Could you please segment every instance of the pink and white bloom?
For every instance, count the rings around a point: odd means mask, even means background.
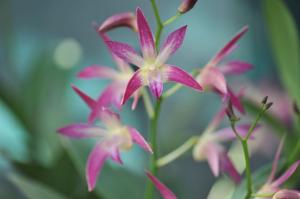
[[[129,151],[132,147],[133,143],[135,143],[142,147],[146,151],[152,153],[152,150],[150,146],[136,129],[132,127],[123,125],[120,121],[119,116],[110,112],[104,109],[99,116],[102,122],[102,126],[92,125],[93,124],[79,123],[71,124],[57,130],[59,133],[65,136],[77,139],[86,138],[95,138],[98,140],[95,147],[90,154],[87,162],[86,169],[86,177],[89,191],[92,191],[96,187],[97,178],[100,174],[102,168],[106,160],[110,158],[118,164],[122,164],[122,160],[120,156],[120,150]]]
[[[146,172],[147,177],[150,179],[155,186],[156,188],[160,193],[163,198],[164,199],[177,199],[177,198],[173,192],[161,182],[154,176],[149,172]]]
[[[137,27],[136,16],[131,12],[125,12],[123,13],[119,13],[107,18],[101,25],[97,30],[100,34],[106,33],[107,32],[113,29],[120,27],[127,27],[131,29],[136,32],[137,31]]]
[[[99,78],[105,78],[113,80],[102,93],[98,99],[96,104],[93,108],[93,112],[95,113],[103,107],[109,107],[112,105],[116,106],[119,110],[121,107],[121,101],[123,97],[124,91],[131,77],[134,73],[130,66],[128,64],[111,52],[113,58],[118,67],[118,70],[113,69],[110,67],[100,65],[96,65],[88,66],[78,73],[78,78],[84,79]],[[136,108],[140,94],[139,92],[134,92],[133,97],[134,99],[132,105],[132,109]],[[105,43],[109,42],[110,40],[107,35],[101,34],[102,37]],[[95,120],[95,115],[89,120],[90,121]]]
[[[231,128],[225,128],[215,131],[223,119],[226,114],[223,107],[208,126],[204,132],[199,138],[193,150],[193,156],[196,161],[207,161],[212,172],[215,177],[219,176],[220,172],[226,173],[235,183],[239,183],[241,179],[240,175],[227,154],[225,147],[223,147],[221,143],[231,141],[236,139],[236,135]],[[251,125],[240,125],[236,127],[237,132],[240,133],[240,136],[245,137]]]
[[[204,68],[199,71],[199,75],[195,79],[207,90],[213,90],[219,94],[223,97],[228,96],[228,88],[226,80],[224,75],[239,75],[251,69],[252,65],[243,61],[235,60],[220,64],[220,62],[232,52],[237,47],[237,43],[240,38],[248,31],[248,27],[246,25],[212,58]]]
[[[282,140],[277,150],[273,163],[271,172],[269,177],[267,181],[261,188],[257,193],[257,195],[268,195],[271,197],[265,197],[265,199],[272,199],[272,197],[271,196],[280,191],[280,186],[292,176],[297,169],[300,163],[300,160],[299,160],[294,163],[280,176],[276,178],[275,177],[278,164],[280,157],[281,152],[283,147],[283,140]],[[257,199],[259,198],[263,198],[261,197],[257,197]]]
[[[127,86],[123,97],[122,104],[124,104],[132,94],[142,86],[149,86],[152,94],[158,98],[161,96],[163,89],[163,83],[169,81],[177,82],[200,91],[202,90],[201,86],[195,81],[193,77],[178,67],[170,64],[165,64],[166,60],[182,45],[186,30],[186,25],[173,32],[168,36],[159,53],[157,53],[153,36],[147,21],[141,9],[138,7],[136,13],[139,39],[143,58],[134,50],[134,48],[126,44],[114,41],[107,42],[110,48],[113,52],[115,54],[125,61],[129,63],[133,64],[139,68],[132,76]]]

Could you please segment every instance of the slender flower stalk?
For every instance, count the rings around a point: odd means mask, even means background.
[[[251,173],[250,156],[249,150],[248,141],[258,124],[263,114],[272,106],[272,102],[268,103],[267,102],[267,97],[265,97],[262,102],[262,105],[260,110],[256,117],[256,118],[250,127],[245,137],[240,136],[240,134],[236,127],[236,124],[238,121],[237,117],[235,116],[231,106],[229,104],[228,111],[230,112],[228,115],[229,118],[231,123],[231,127],[241,144],[242,145],[245,163],[246,169],[247,192],[245,199],[250,199],[252,195],[253,191],[253,182]]]

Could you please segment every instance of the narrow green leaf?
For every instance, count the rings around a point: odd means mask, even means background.
[[[8,177],[14,185],[16,185],[25,196],[30,199],[42,199],[40,198],[47,199],[66,199],[65,197],[51,189],[44,185],[26,178],[16,174],[10,174]]]
[[[291,14],[286,6],[282,0],[264,0],[263,3],[264,12],[268,29],[270,41],[271,43],[274,56],[277,62],[278,70],[279,75],[283,84],[287,88],[288,92],[292,99],[296,101],[299,106],[300,102],[300,87],[299,89],[300,81],[300,56],[299,37],[296,25]]]

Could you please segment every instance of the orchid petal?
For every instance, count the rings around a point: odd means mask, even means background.
[[[109,67],[94,65],[86,67],[83,70],[78,73],[77,77],[80,78],[84,79],[97,78],[108,78],[112,79],[116,77],[118,75],[117,71]]]
[[[71,85],[72,88],[81,98],[89,107],[89,108],[93,109],[95,107],[96,103],[97,102],[88,96],[88,95],[83,92],[78,88],[74,85]]]
[[[120,27],[127,27],[133,29],[134,31],[138,31],[137,30],[136,18],[134,14],[130,12],[126,12],[122,13],[116,14],[107,18],[101,25],[98,30],[100,33],[104,33],[109,31],[115,28]]]
[[[199,91],[202,91],[202,88],[196,80],[190,75],[186,72],[180,68],[176,66],[170,65],[164,65],[165,72],[164,70],[164,72],[167,80],[170,81],[176,82],[192,88]]]
[[[86,177],[89,191],[92,191],[95,187],[97,181],[97,177],[99,176],[103,166],[106,160],[110,155],[108,151],[105,149],[103,147],[99,142],[94,148],[90,154],[87,162],[86,171]]]
[[[220,166],[220,149],[221,151],[220,146],[215,144],[209,143],[205,148],[206,156],[208,163],[212,172],[215,177],[219,176]]]
[[[227,93],[227,84],[224,76],[218,68],[214,67],[210,67],[202,70],[202,71],[198,77],[198,82],[205,88],[211,88],[211,87],[215,89],[223,95],[226,95]]]
[[[272,183],[272,186],[277,187],[278,187],[282,184],[287,180],[288,180],[289,177],[293,175],[293,174],[296,170],[298,167],[300,163],[300,160],[297,161],[289,167],[287,171],[282,174],[277,180]]]
[[[164,199],[175,199],[177,198],[173,192],[162,183],[154,176],[149,172],[146,172],[147,177],[150,179],[155,186],[156,188],[160,193],[163,198]]]
[[[226,56],[227,56],[230,51],[232,51],[233,47],[234,49],[237,42],[248,30],[248,26],[245,26],[222,48],[211,61],[210,63],[213,65],[215,65],[219,62]]]
[[[296,190],[292,190],[284,189],[282,190],[281,190],[277,192],[273,195],[273,199],[300,199],[300,192]]]
[[[129,64],[127,64],[124,60],[120,58],[112,52],[112,51],[107,42],[111,41],[111,39],[107,36],[109,35],[104,34],[100,34],[101,37],[108,48],[111,54],[113,59],[117,65],[119,69],[123,72],[125,72],[132,71],[132,70]]]
[[[129,63],[131,63],[137,66],[137,67],[141,67],[143,65],[144,61],[142,57],[136,53],[136,51],[130,46],[126,44],[120,42],[112,41],[108,41],[106,42],[112,52],[119,57],[125,61]]]
[[[143,86],[143,81],[141,77],[141,70],[137,70],[133,75],[129,81],[126,87],[125,92],[123,96],[122,102],[121,103],[122,105],[126,103],[126,102],[134,92],[142,86]]]
[[[148,74],[148,78],[149,86],[151,93],[158,99],[161,95],[163,91],[163,79],[162,75],[160,71],[155,70],[153,71],[152,71]]]
[[[120,156],[120,152],[118,148],[116,147],[114,147],[111,151],[111,159],[117,163],[122,165],[123,163],[123,162]]]
[[[159,66],[166,62],[167,60],[170,56],[171,55],[176,52],[177,49],[182,45],[184,38],[186,32],[187,26],[184,26],[180,28],[171,33],[167,38],[160,52],[157,57],[155,64]]]
[[[133,95],[133,100],[131,108],[132,110],[136,110],[135,109],[137,105],[139,100],[140,94],[139,92],[135,92]]]
[[[135,128],[129,127],[128,128],[130,133],[133,141],[134,142],[137,144],[146,151],[151,152],[149,153],[153,153],[152,149],[145,139],[143,137]]]
[[[73,138],[89,138],[102,136],[106,134],[106,131],[96,126],[88,124],[80,123],[76,124],[71,124],[57,130],[58,132],[59,133],[65,136]]]
[[[274,160],[272,165],[272,169],[269,177],[268,180],[269,183],[273,181],[275,176],[278,164],[282,150],[284,142],[284,140],[286,139],[282,138],[276,152]]]
[[[227,173],[232,180],[237,184],[241,181],[241,177],[240,175],[234,166],[232,162],[228,156],[224,151],[220,156],[220,164],[221,170],[225,173]]]
[[[106,108],[111,106],[112,105],[116,105],[117,108],[120,107],[121,102],[122,90],[120,90],[120,85],[116,83],[112,83],[104,90],[97,100],[89,116],[88,121],[90,123],[94,122],[99,116],[99,115],[103,110],[103,108]]]
[[[223,74],[227,75],[238,75],[244,73],[253,68],[253,65],[245,62],[236,60],[237,61],[231,61],[223,65],[219,66],[219,68]]]
[[[153,60],[156,56],[156,50],[152,33],[148,23],[141,9],[139,8],[137,8],[136,12],[137,18],[137,22],[139,38],[142,51],[144,59],[149,60]]]
[[[244,106],[242,104],[239,98],[239,96],[237,96],[230,90],[232,89],[227,88],[228,90],[228,95],[229,99],[234,107],[241,113],[244,114],[245,112]]]

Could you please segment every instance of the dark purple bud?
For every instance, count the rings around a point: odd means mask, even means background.
[[[265,110],[268,110],[273,104],[273,102],[269,102],[271,103],[267,103],[265,107]]]
[[[187,12],[193,8],[197,1],[198,0],[183,0],[181,4],[178,8],[177,10],[182,14],[186,13]]]
[[[293,104],[293,109],[296,114],[300,116],[300,112],[299,108],[295,102]]]
[[[265,96],[262,101],[262,104],[266,104],[268,100],[268,96]]]

